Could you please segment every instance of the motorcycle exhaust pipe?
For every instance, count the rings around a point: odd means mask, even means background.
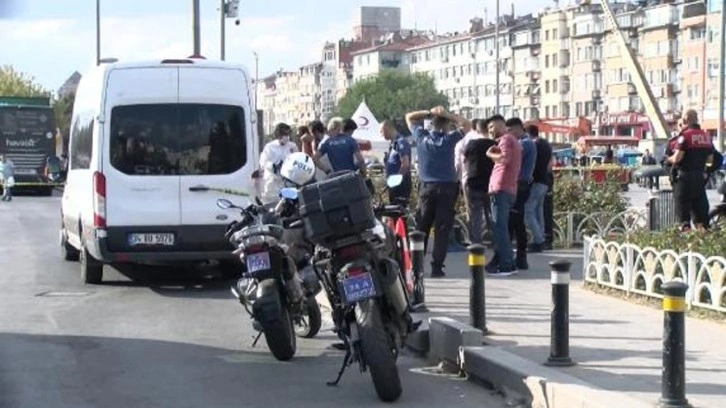
[[[402,315],[408,311],[408,302],[403,285],[401,281],[398,263],[394,260],[390,258],[385,258],[379,261],[378,266],[381,288],[388,302],[393,308],[397,316]]]

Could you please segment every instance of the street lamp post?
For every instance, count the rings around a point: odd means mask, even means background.
[[[255,88],[254,86],[255,92],[255,111],[257,111],[258,104],[257,99],[258,101],[258,95],[259,73],[259,54],[253,50],[253,54],[255,59]]]
[[[100,4],[100,0],[96,0],[96,66],[100,65],[101,57],[101,33],[100,31],[101,27]]]
[[[200,0],[193,0],[193,54],[195,57],[201,55],[201,50],[200,17]]]
[[[226,18],[237,18],[236,22],[236,26],[240,24],[240,20],[238,19],[239,11],[239,0],[220,0],[220,56],[222,61],[224,61],[226,57]]]
[[[220,38],[220,58],[223,62],[225,59],[225,53],[226,43],[225,45],[226,37],[226,27],[225,23],[227,11],[227,4],[226,0],[220,0],[220,29],[221,33]]]
[[[721,152],[724,152],[724,126],[725,116],[724,112],[726,103],[725,101],[726,95],[726,72],[726,20],[726,0],[723,0],[721,7],[720,32],[719,73],[718,84],[719,88],[717,105],[718,111],[717,149]]]
[[[499,43],[500,37],[499,29],[500,19],[500,0],[496,0],[496,6],[495,37],[495,103],[495,113],[500,115],[500,61],[499,63],[500,55],[500,47]]]

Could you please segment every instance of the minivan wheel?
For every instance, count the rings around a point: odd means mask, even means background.
[[[84,244],[82,244],[80,252],[80,258],[81,274],[84,284],[99,284],[102,282],[103,272],[103,264],[94,259],[88,252]]]
[[[60,240],[61,254],[64,260],[69,261],[78,261],[80,253],[78,249],[74,247],[68,242],[67,237],[67,233],[65,229],[61,229],[60,234]]]

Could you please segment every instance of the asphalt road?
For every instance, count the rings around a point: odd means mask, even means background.
[[[359,373],[356,366],[351,367],[338,388],[327,387],[324,382],[333,379],[343,355],[329,347],[334,338],[329,326],[325,327],[317,339],[298,341],[298,354],[291,363],[276,362],[262,340],[255,349],[251,347],[253,333],[249,320],[228,291],[230,283],[214,276],[215,271],[150,268],[132,268],[122,273],[107,266],[104,285],[83,286],[77,264],[60,259],[57,238],[60,197],[17,197],[13,202],[0,204],[0,408],[171,407],[367,407],[380,405],[368,375]],[[507,404],[499,397],[477,385],[455,377],[438,374],[422,360],[404,354],[399,363],[405,393],[396,405],[404,407],[449,407],[503,408]]]

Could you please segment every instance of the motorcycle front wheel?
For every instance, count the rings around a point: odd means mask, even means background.
[[[726,225],[726,208],[719,208],[717,207],[710,211],[709,216],[709,227],[713,229],[722,228]]]
[[[402,395],[402,387],[396,363],[396,353],[392,338],[388,334],[384,327],[379,306],[375,299],[370,299],[360,302],[356,309],[356,316],[360,334],[360,340],[363,359],[369,370],[377,394],[380,400],[387,402],[394,402]]]
[[[318,333],[322,325],[322,316],[319,304],[314,296],[310,296],[305,299],[302,305],[302,311],[301,315],[295,319],[295,331],[297,335],[302,338],[314,338]]]

